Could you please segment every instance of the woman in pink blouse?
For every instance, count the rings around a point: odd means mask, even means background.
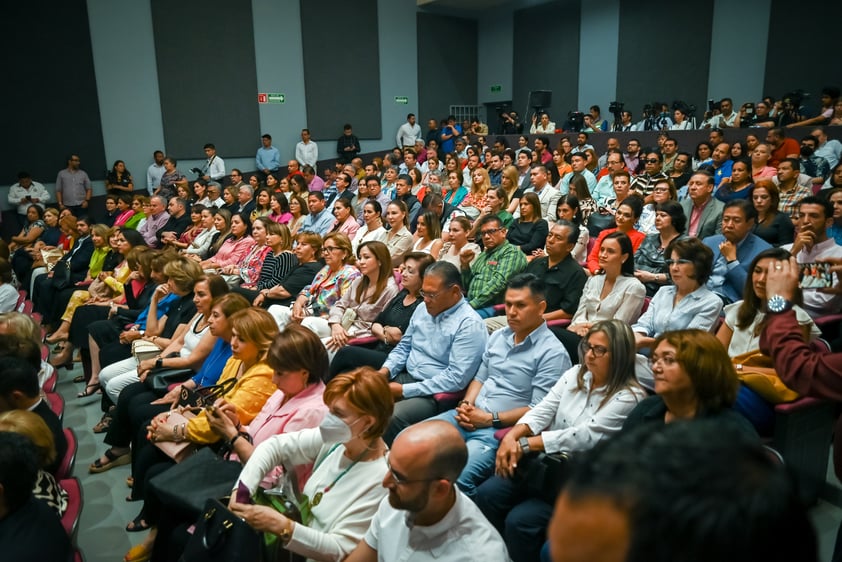
[[[333,213],[336,218],[333,225],[331,232],[337,232],[345,234],[351,239],[353,239],[360,226],[355,217],[350,201],[344,198],[337,198],[333,207]]]
[[[245,257],[254,244],[253,238],[248,235],[251,226],[250,221],[248,216],[242,213],[237,213],[232,216],[230,224],[230,233],[219,249],[213,257],[200,263],[203,269],[208,270],[216,270],[225,268],[226,266],[239,264]]]
[[[270,212],[268,216],[274,221],[280,224],[288,224],[293,217],[292,213],[290,211],[290,206],[285,194],[281,193],[272,193],[270,196]]]
[[[267,232],[266,225],[272,220],[267,217],[259,217],[255,220],[252,230],[253,245],[245,256],[238,264],[228,265],[222,268],[222,273],[234,277],[233,282],[229,282],[229,285],[237,285],[241,284],[245,287],[252,287],[257,284],[266,255],[271,251],[271,247],[267,244]]]

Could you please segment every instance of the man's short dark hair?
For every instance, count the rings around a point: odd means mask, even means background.
[[[550,226],[550,231],[555,226],[559,226],[568,228],[568,235],[566,241],[571,244],[575,244],[578,242],[578,238],[580,234],[578,226],[569,220],[563,219],[556,220],[554,225]]]
[[[546,285],[542,279],[531,273],[520,273],[510,278],[506,285],[507,289],[528,289],[533,299],[538,302],[546,300]]]
[[[786,138],[786,129],[781,127],[773,127],[775,128],[770,128],[769,131],[772,135],[776,136],[782,139]]]
[[[832,218],[833,216],[833,206],[827,198],[811,195],[803,198],[796,203],[796,208],[800,210],[801,205],[818,205],[822,207],[825,219]]]
[[[262,137],[263,138],[267,139],[271,141],[272,140],[272,136],[269,134],[263,134]]]
[[[415,117],[415,114],[413,113],[408,113],[406,118],[407,120],[412,117]]]
[[[14,336],[1,336],[0,340],[4,340],[0,345],[0,361],[2,365],[0,369],[0,396],[8,396],[14,391],[22,392],[27,398],[34,398],[39,395],[38,372],[25,348],[27,340]],[[40,351],[38,364],[40,368]]]
[[[399,174],[395,182],[403,180],[405,182],[410,186],[412,186],[413,182],[411,177],[407,174]]]
[[[655,430],[645,424],[604,441],[574,459],[563,494],[573,503],[600,498],[612,503],[629,518],[629,549],[624,559],[629,562],[684,562],[761,560],[780,562],[794,560],[814,562],[818,560],[816,536],[805,509],[797,496],[795,484],[786,469],[751,435],[734,423],[725,423],[720,419],[699,419],[668,424]]]
[[[779,162],[779,166],[781,163],[788,162],[792,166],[793,170],[798,171],[800,171],[800,163],[798,159],[796,158],[784,158]]]
[[[424,273],[424,277],[431,276],[431,275],[440,278],[445,287],[457,286],[461,289],[463,289],[461,274],[458,268],[452,263],[445,261],[437,261],[428,267]]]
[[[713,174],[709,171],[705,169],[699,169],[694,172],[690,177],[700,175],[705,177],[707,183],[711,185],[715,183]]]
[[[807,135],[801,138],[801,142],[807,141],[815,143],[817,147],[819,145],[819,141],[815,136],[811,135]]]
[[[725,97],[720,100],[720,105],[722,102],[726,102],[726,101],[732,104],[733,107],[733,100],[729,97]]]
[[[586,142],[589,138],[589,134],[588,133],[584,131],[581,131],[576,134],[580,135],[584,135]]]
[[[492,223],[496,223],[500,227],[505,227],[502,220],[499,216],[491,214],[493,215],[487,215],[481,219],[480,218],[478,230],[480,230],[487,225]]]
[[[214,149],[215,151],[215,145],[212,143],[206,143],[203,148],[206,149]]]
[[[343,130],[351,130],[352,128],[351,124],[350,123],[346,123],[343,127]]]
[[[311,175],[309,174],[315,175],[315,170],[311,165],[307,164],[306,164],[301,169],[302,173],[309,175]]]
[[[550,145],[550,139],[546,136],[540,136],[536,139],[539,140],[543,143],[545,147]]]
[[[587,154],[583,152],[578,152],[574,153],[573,152],[570,156],[571,160],[573,159],[571,158],[580,158],[584,160],[587,160]]]
[[[726,202],[723,208],[723,213],[726,209],[733,208],[738,208],[742,210],[746,220],[757,220],[757,212],[751,200],[745,199],[736,199]]]
[[[547,166],[543,164],[540,163],[533,166],[532,169],[538,171],[543,171],[543,173],[548,174],[549,174],[549,172]]]
[[[596,105],[592,105],[589,109],[592,111],[596,111],[596,112],[601,114],[601,111],[600,106]]]
[[[31,178],[31,174],[29,172],[25,171],[19,171],[17,175],[18,180],[24,179]]]
[[[430,209],[438,206],[443,204],[443,200],[442,196],[435,193],[427,193],[424,197],[422,203],[422,208],[426,209]]]
[[[652,155],[654,155],[657,159],[659,163],[663,162],[663,157],[660,151],[656,150],[647,150],[645,154],[646,159],[647,158]]]
[[[310,196],[314,196],[318,199],[323,201],[325,199],[324,194],[323,192],[319,191],[309,191],[308,193],[308,197]]]
[[[0,484],[3,490],[3,503],[8,512],[12,513],[23,507],[32,496],[39,469],[35,447],[31,440],[19,433],[7,432],[0,432]]]

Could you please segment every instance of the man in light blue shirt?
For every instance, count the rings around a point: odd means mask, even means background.
[[[595,190],[597,183],[595,175],[586,168],[587,160],[587,153],[582,152],[580,153],[575,153],[571,155],[571,166],[573,171],[566,174],[561,180],[559,191],[563,195],[569,194],[569,184],[573,177],[578,174],[586,180],[591,195]]]
[[[383,439],[390,445],[399,432],[406,427],[454,406],[456,400],[451,396],[438,402],[435,395],[459,393],[468,387],[480,364],[488,338],[487,330],[483,321],[463,297],[460,272],[452,263],[442,261],[430,265],[425,272],[421,292],[425,303],[414,311],[406,332],[396,347],[391,352],[379,372],[390,378],[390,388],[396,402],[392,419]]]
[[[505,297],[507,326],[494,332],[489,339],[475,378],[470,384],[464,398],[456,408],[440,414],[437,418],[453,424],[460,432],[468,446],[468,462],[457,481],[459,488],[470,497],[474,496],[475,488],[493,473],[498,442],[493,436],[497,430],[512,426],[531,408],[540,402],[557,381],[561,373],[573,366],[567,352],[547,326],[543,316],[546,308],[545,283],[534,274],[524,273],[514,277],[508,282]]]
[[[330,230],[333,225],[335,218],[327,209],[323,192],[315,191],[309,193],[308,198],[308,207],[309,213],[302,222],[299,232],[311,232],[316,233],[324,237]]]
[[[262,141],[262,147],[257,150],[256,157],[256,167],[265,175],[278,171],[281,167],[280,154],[279,150],[272,145],[272,137],[268,134],[264,134],[261,139]]]
[[[147,186],[150,197],[161,184],[161,180],[166,170],[163,164],[164,160],[164,155],[162,151],[156,150],[153,154],[154,162],[147,168]]]

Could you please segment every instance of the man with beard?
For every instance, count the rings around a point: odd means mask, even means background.
[[[346,558],[346,562],[369,562],[408,559],[418,560],[435,559],[453,561],[469,561],[477,558],[492,561],[507,560],[506,547],[501,537],[479,510],[454,484],[467,461],[467,447],[455,427],[444,421],[430,420],[409,427],[396,438],[392,446],[387,463],[389,469],[382,484],[390,493],[381,503],[368,531],[355,550]]]

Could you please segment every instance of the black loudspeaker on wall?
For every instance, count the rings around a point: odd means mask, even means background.
[[[529,107],[532,108],[544,108],[543,109],[551,107],[552,95],[552,91],[544,90],[539,90],[529,92]]]

